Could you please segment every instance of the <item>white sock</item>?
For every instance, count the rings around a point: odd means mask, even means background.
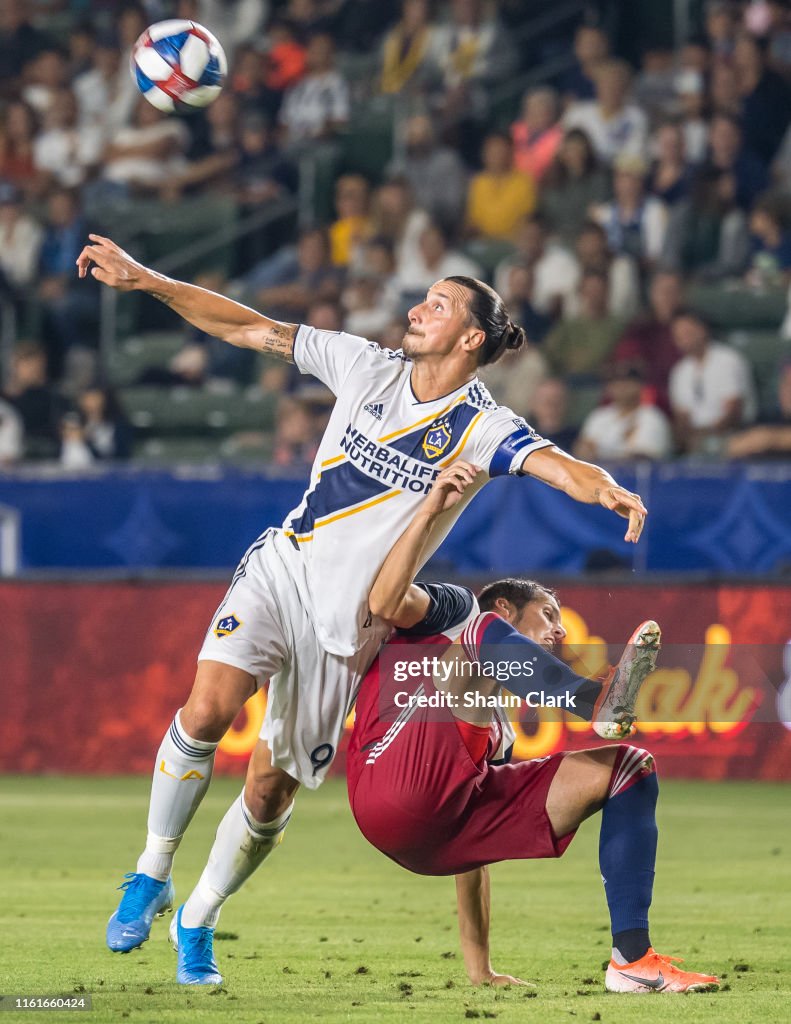
[[[175,852],[192,818],[208,788],[211,777],[217,744],[192,739],[181,726],[179,710],[170,726],[158,751],[153,776],[148,821],[148,833],[146,846],[137,863],[137,871],[164,881],[170,873]]]
[[[293,809],[293,801],[281,815],[269,822],[263,823],[256,821],[249,812],[242,794],[229,809],[219,826],[208,861],[195,889],[183,907],[181,920],[184,927],[192,928],[204,926],[215,927],[222,905],[228,897],[237,891],[281,841]]]

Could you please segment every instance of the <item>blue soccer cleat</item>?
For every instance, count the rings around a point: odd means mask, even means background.
[[[169,931],[170,940],[178,955],[177,982],[183,985],[220,985],[223,980],[213,955],[213,945],[214,929],[205,926],[194,928],[186,928],[181,924],[182,906],[178,910],[171,923]]]
[[[148,940],[152,923],[155,916],[160,916],[172,908],[175,896],[175,891],[171,878],[161,881],[141,873],[128,873],[124,876],[126,881],[118,888],[125,891],[118,908],[108,921],[106,936],[107,945],[111,951],[125,953],[137,948]]]

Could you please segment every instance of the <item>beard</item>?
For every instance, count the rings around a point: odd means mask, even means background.
[[[405,356],[413,360],[417,359],[420,355],[418,339],[423,337],[422,333],[415,332],[410,328],[405,333],[402,342],[402,350]]]

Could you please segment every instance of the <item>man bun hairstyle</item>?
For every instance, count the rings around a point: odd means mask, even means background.
[[[521,349],[527,340],[526,331],[511,320],[502,299],[495,290],[486,284],[474,278],[463,276],[451,276],[444,279],[463,287],[470,292],[469,312],[471,321],[485,333],[485,340],[479,351],[478,366],[488,365],[497,361],[506,350],[515,351]]]

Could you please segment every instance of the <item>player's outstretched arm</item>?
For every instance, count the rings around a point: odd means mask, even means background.
[[[433,527],[440,515],[457,503],[464,492],[474,481],[480,470],[463,460],[459,460],[439,473],[428,495],[420,505],[411,522],[389,553],[382,566],[369,594],[369,611],[397,628],[408,628],[420,622],[427,614],[430,602],[428,595],[413,583]]]
[[[577,459],[555,446],[536,450],[526,457],[521,467],[523,472],[563,491],[576,500],[584,503],[599,504],[629,521],[624,539],[628,542],[636,543],[641,535],[647,511],[639,495],[633,493],[618,485],[611,475],[600,467]]]
[[[490,879],[486,866],[455,876],[457,895],[459,933],[466,971],[472,984],[511,985],[526,985],[524,981],[514,977],[497,973],[491,966],[489,946],[490,898]]]
[[[108,238],[90,233],[91,243],[84,247],[77,261],[79,278],[85,278],[89,272],[100,282],[121,291],[140,290],[163,302],[198,329],[238,347],[247,348],[277,356],[292,362],[297,325],[275,321],[243,305],[211,291],[166,277],[142,265]]]

